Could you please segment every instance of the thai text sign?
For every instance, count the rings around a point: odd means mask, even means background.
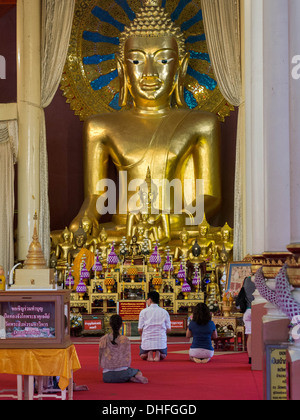
[[[95,330],[102,330],[103,328],[102,324],[102,320],[100,319],[84,319],[84,330],[92,331]]]
[[[4,318],[5,322],[5,338],[48,338],[55,337],[55,302],[3,302],[1,305],[1,314]]]
[[[287,369],[287,347],[280,345],[276,346],[272,345],[266,345],[266,372],[267,378],[266,382],[267,388],[267,400],[288,400]]]
[[[119,302],[119,314],[122,318],[124,320],[137,320],[139,319],[139,315],[142,309],[143,309],[147,306],[146,305],[145,301],[134,301],[130,302]]]
[[[182,318],[182,320],[172,320],[171,318],[171,327],[172,331],[174,329],[185,329],[185,322]]]

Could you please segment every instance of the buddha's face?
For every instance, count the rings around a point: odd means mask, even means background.
[[[64,233],[63,236],[64,241],[66,242],[70,242],[71,237],[70,233]]]
[[[225,229],[224,231],[223,229],[222,236],[224,241],[228,241],[230,236],[230,234],[229,230]]]
[[[83,230],[87,233],[90,233],[92,229],[92,223],[90,219],[84,219],[86,220],[82,220],[82,226]]]
[[[85,238],[83,234],[81,234],[77,236],[76,239],[76,246],[79,247],[83,247],[83,246],[85,242]]]
[[[137,106],[154,107],[166,106],[169,102],[171,96],[174,90],[179,69],[179,62],[178,47],[176,39],[172,36],[150,37],[137,37],[130,37],[125,43],[124,54],[128,85],[129,90]]]
[[[208,230],[206,226],[200,226],[199,231],[201,237],[206,237],[206,236],[208,232]]]
[[[101,243],[105,243],[107,240],[107,234],[105,233],[100,233],[99,237],[101,242]]]

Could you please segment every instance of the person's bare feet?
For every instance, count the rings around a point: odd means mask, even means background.
[[[199,359],[194,357],[190,359],[192,360],[196,363],[199,363],[203,364],[208,363],[210,359],[209,358],[203,359]]]
[[[153,360],[153,353],[154,352],[150,351],[149,350],[147,360],[153,362],[154,358]]]
[[[139,371],[135,376],[130,379],[131,382],[138,383],[144,383],[142,384],[148,383],[148,378],[145,377],[141,374],[143,373]]]
[[[160,352],[158,351],[156,351],[154,361],[156,362],[160,361]]]

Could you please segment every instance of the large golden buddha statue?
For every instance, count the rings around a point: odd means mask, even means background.
[[[98,228],[101,217],[107,210],[103,193],[105,189],[98,184],[109,178],[108,163],[110,157],[119,174],[119,198],[116,210],[112,218],[112,228],[107,230],[110,238],[114,239],[112,233],[121,238],[124,233],[129,212],[128,203],[133,200],[137,190],[133,185],[138,180],[144,181],[149,166],[153,180],[158,182],[180,180],[182,187],[181,213],[174,210],[174,196],[178,201],[178,193],[172,195],[173,188],[171,188],[170,206],[166,205],[164,192],[160,193],[156,206],[160,212],[167,209],[170,219],[171,233],[177,231],[176,237],[186,224],[187,216],[196,202],[195,180],[204,180],[204,196],[205,214],[209,217],[217,212],[221,201],[220,170],[219,124],[216,115],[206,112],[189,110],[184,101],[183,87],[189,56],[185,49],[185,41],[181,32],[155,0],[145,0],[144,5],[129,26],[125,29],[120,38],[119,54],[117,58],[120,84],[120,106],[128,108],[128,103],[132,101],[132,109],[111,113],[100,114],[86,119],[84,127],[84,190],[85,198],[79,213],[71,224],[71,230],[75,232],[81,219],[86,215],[93,221],[94,226]],[[110,200],[112,191],[117,196],[116,191],[109,184],[106,199]],[[184,185],[184,180],[191,178],[194,182]]]

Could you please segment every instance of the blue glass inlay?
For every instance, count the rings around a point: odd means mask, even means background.
[[[117,37],[110,37],[104,36],[97,32],[85,31],[83,33],[83,39],[85,39],[85,40],[97,43],[99,42],[110,43],[115,45],[119,45],[119,38]]]
[[[203,20],[202,11],[203,10],[199,10],[193,17],[185,22],[181,25],[181,30],[184,31],[188,30],[191,27],[198,22]]]
[[[113,80],[117,77],[118,77],[118,73],[117,70],[115,70],[107,74],[101,76],[90,83],[93,90],[99,90],[106,86]]]
[[[109,104],[110,107],[114,109],[119,111],[120,109],[121,111],[121,107],[119,105],[119,93],[117,93]]]
[[[205,53],[198,52],[191,50],[189,51],[190,55],[190,58],[193,59],[197,59],[204,60],[210,63],[211,62],[210,59],[209,54]]]
[[[116,20],[106,11],[98,6],[95,6],[92,11],[92,14],[100,20],[100,21],[108,23],[114,26],[121,32],[123,32],[125,25]]]
[[[194,43],[200,41],[205,41],[206,39],[205,34],[200,34],[202,35],[193,36],[189,36],[185,41],[185,43]]]
[[[192,93],[185,88],[184,89],[184,98],[186,103],[190,109],[194,109],[198,104]]]
[[[212,78],[193,69],[189,66],[187,72],[190,76],[196,79],[201,86],[203,86],[212,91],[216,88],[217,84],[217,82],[213,79]]]
[[[89,65],[94,64],[98,64],[105,61],[112,60],[115,58],[115,54],[110,54],[106,55],[98,55],[88,56],[83,58],[83,64]]]
[[[124,10],[128,17],[131,21],[135,19],[135,14],[133,10],[131,9],[126,0],[115,0],[115,4],[116,3]]]
[[[179,17],[185,6],[191,2],[193,0],[180,0],[176,8],[171,15],[171,19],[174,21],[176,21]]]
[[[166,4],[166,0],[162,0],[161,7],[164,8],[165,8]]]

